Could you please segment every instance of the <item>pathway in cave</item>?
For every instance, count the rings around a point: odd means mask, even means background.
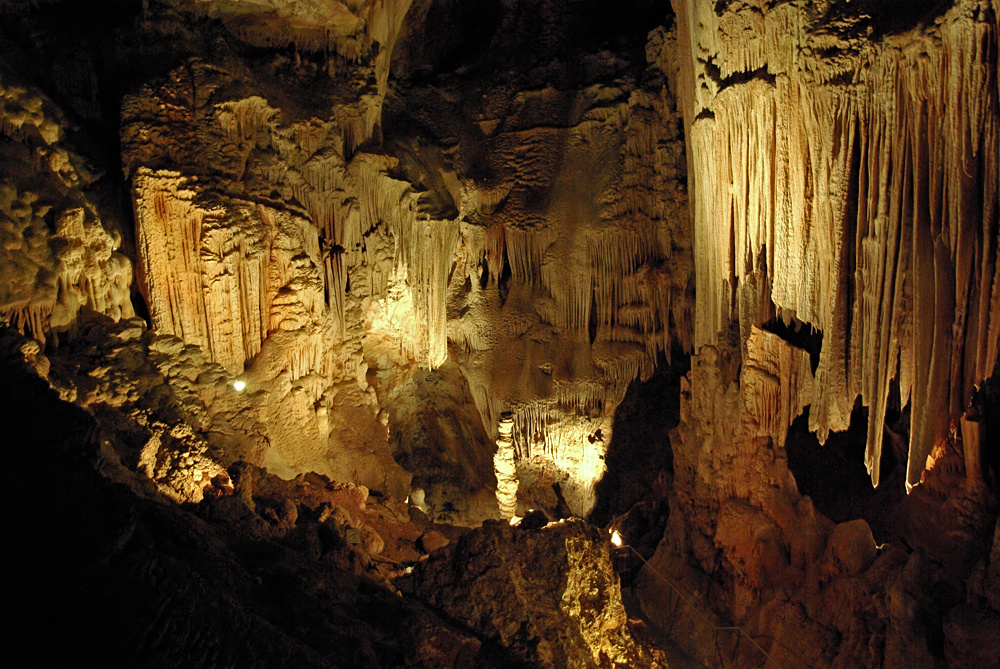
[[[622,592],[623,603],[630,618],[640,618],[646,625],[646,630],[656,646],[664,652],[670,669],[709,669],[683,651],[657,623],[646,616],[632,588],[622,585]]]

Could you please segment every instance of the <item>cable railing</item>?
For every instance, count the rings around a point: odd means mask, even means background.
[[[726,669],[723,653],[719,643],[719,633],[724,632],[737,632],[737,644],[734,654],[734,666],[740,655],[740,640],[745,639],[764,656],[769,660],[776,669],[785,669],[782,665],[743,629],[736,625],[717,625],[695,604],[694,600],[683,593],[673,582],[654,567],[634,548],[628,544],[628,549],[637,556],[656,577],[671,589],[683,603],[697,614],[709,627],[715,635],[715,648],[719,669]]]

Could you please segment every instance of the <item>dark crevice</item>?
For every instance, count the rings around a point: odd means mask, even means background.
[[[645,501],[657,502],[666,498],[673,485],[673,459],[669,433],[678,423],[680,411],[680,379],[689,369],[689,356],[676,348],[672,353],[672,365],[661,355],[654,373],[647,381],[635,380],[630,384],[624,398],[615,411],[614,427],[606,455],[607,472],[595,488],[596,502],[588,520],[596,525],[605,526],[615,517],[627,512],[638,503]]]
[[[860,518],[868,522],[877,543],[901,543],[902,524],[898,521],[905,499],[903,480],[905,467],[898,467],[891,439],[886,437],[881,460],[882,484],[874,489],[864,463],[868,426],[868,408],[863,406],[859,397],[853,409],[849,428],[843,432],[831,433],[825,444],[820,444],[815,434],[809,431],[809,408],[793,422],[788,431],[785,446],[789,468],[794,476],[800,492],[810,497],[818,511],[837,523]]]
[[[485,258],[483,258],[480,263],[480,272],[479,285],[481,290],[485,290],[488,284],[490,276],[488,264]]]
[[[504,253],[504,262],[497,284],[501,306],[505,304],[509,293],[512,276],[512,272],[506,250]]]

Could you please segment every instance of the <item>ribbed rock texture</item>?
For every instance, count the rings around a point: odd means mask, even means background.
[[[715,345],[730,319],[739,322],[743,339],[752,327],[776,318],[803,323],[824,334],[809,424],[823,442],[829,432],[846,430],[856,396],[870,409],[867,467],[878,484],[884,417],[890,392],[898,392],[902,406],[910,402],[912,419],[907,486],[917,485],[928,454],[968,405],[974,385],[993,375],[1000,337],[1000,266],[997,262],[1000,175],[995,168],[1000,148],[1000,111],[998,107],[996,7],[989,2],[962,1],[920,27],[894,34],[866,11],[832,3],[821,8],[676,1],[675,5],[684,54],[684,113],[689,127],[697,287],[694,346]]]

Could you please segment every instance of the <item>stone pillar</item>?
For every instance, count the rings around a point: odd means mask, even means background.
[[[501,516],[506,519],[516,516],[518,483],[516,471],[514,447],[512,436],[513,422],[513,413],[505,412],[500,415],[498,427],[499,435],[497,442],[497,449],[494,459],[494,465],[497,482],[496,495]]]

